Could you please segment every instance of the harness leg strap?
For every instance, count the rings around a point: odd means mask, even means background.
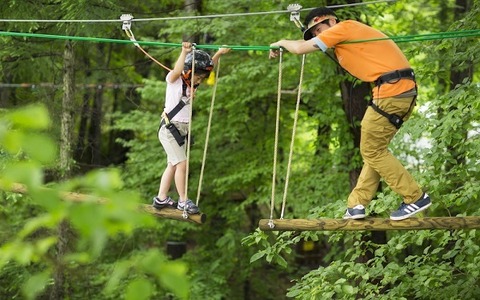
[[[371,101],[370,100],[369,104],[375,111],[388,119],[390,123],[396,127],[398,129],[402,126],[403,122],[404,122],[402,117],[399,116],[394,114],[389,114],[381,109]]]

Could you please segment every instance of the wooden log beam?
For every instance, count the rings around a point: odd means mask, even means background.
[[[183,211],[177,209],[171,208],[164,208],[160,210],[155,209],[151,205],[147,204],[140,204],[139,207],[141,210],[160,218],[164,218],[177,220],[189,222],[199,224],[205,223],[206,219],[206,215],[202,213],[194,214],[188,214],[188,218],[184,218]],[[109,199],[96,197],[91,195],[83,194],[72,192],[59,192],[60,198],[67,201],[80,202],[89,200],[94,199],[99,203],[104,203],[109,201]],[[11,192],[23,194],[27,194],[28,192],[27,188],[25,185],[14,183],[6,187],[2,186],[0,189],[7,190]]]
[[[177,220],[190,222],[194,223],[201,224],[205,223],[207,217],[204,213],[192,214],[187,214],[188,218],[184,218],[183,211],[173,208],[163,208],[160,210],[155,209],[152,205],[142,204],[141,208],[148,213],[152,214],[158,217]]]
[[[269,225],[270,219],[261,219],[259,222],[259,228],[264,231],[359,231],[363,230],[374,231],[399,230],[417,230],[440,229],[446,230],[457,229],[480,229],[480,216],[468,216],[466,217],[430,217],[420,218],[414,217],[399,221],[394,221],[389,219],[379,218],[367,218],[358,220],[328,219],[330,218],[314,219],[272,219],[274,226],[272,229]]]

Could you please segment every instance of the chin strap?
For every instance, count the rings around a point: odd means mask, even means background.
[[[161,63],[152,56],[145,50],[143,48],[137,41],[131,29],[131,22],[133,18],[134,17],[130,14],[122,14],[119,19],[123,21],[122,28],[122,30],[124,30],[130,40],[134,42],[133,44],[139,49],[149,58],[157,64],[169,71],[171,71],[171,69]]]

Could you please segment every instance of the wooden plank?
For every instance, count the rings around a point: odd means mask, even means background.
[[[315,219],[272,219],[274,226],[272,229],[269,225],[270,219],[261,219],[259,222],[259,228],[264,231],[358,231],[362,230],[375,231],[398,230],[417,230],[440,229],[446,230],[457,229],[480,229],[480,216],[468,216],[466,217],[430,217],[420,218],[414,217],[399,221],[394,221],[389,219],[379,218],[368,218],[357,220],[331,219],[327,218]]]
[[[194,214],[187,214],[188,218],[184,218],[183,211],[173,208],[163,208],[159,210],[155,209],[152,205],[142,204],[141,207],[143,210],[158,217],[166,218],[170,219],[190,222],[194,223],[201,224],[205,223],[206,219],[206,215],[202,213]]]
[[[173,208],[164,208],[160,210],[155,209],[151,205],[147,204],[140,204],[139,206],[141,210],[151,214],[156,217],[184,221],[199,224],[205,223],[206,219],[206,215],[202,213],[194,214],[187,214],[188,218],[184,218],[183,211]],[[80,202],[85,201],[89,199],[95,199],[99,203],[104,203],[110,200],[109,199],[96,197],[96,196],[71,192],[59,192],[60,196],[63,200],[76,202]],[[14,183],[7,188],[3,187],[0,188],[16,193],[25,194],[29,193],[25,185]]]

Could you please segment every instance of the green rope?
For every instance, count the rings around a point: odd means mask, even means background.
[[[115,43],[130,44],[137,43],[141,45],[145,45],[167,47],[175,47],[182,48],[182,43],[168,43],[145,41],[132,41],[128,39],[123,40],[119,39],[100,38],[88,37],[72,36],[54,35],[48,34],[28,33],[10,32],[0,31],[0,36],[29,37],[38,38],[57,39],[64,40],[85,41],[96,42]],[[216,45],[196,45],[195,47],[198,49],[218,49],[223,47],[227,47],[233,50],[250,50],[269,51],[273,47],[265,46],[250,46],[230,45],[226,46]]]
[[[119,39],[99,38],[90,37],[70,36],[32,33],[8,32],[0,31],[0,36],[28,37],[54,39],[98,42],[115,43],[130,44],[137,43],[141,45],[145,45],[165,47],[181,47],[182,43],[168,43],[145,41],[135,41]],[[342,42],[341,44],[348,44],[388,40],[392,40],[397,43],[413,42],[453,38],[476,37],[480,36],[480,29],[473,30],[468,30],[452,32],[448,32],[425,34],[413,35],[397,36],[360,40],[355,40]],[[222,45],[196,45],[196,49],[213,49],[217,50],[223,47],[227,47],[233,50],[239,50],[268,51],[272,49],[279,49],[279,47],[261,46]]]
[[[435,40],[451,38],[473,37],[480,36],[480,29],[475,30],[468,30],[452,32],[448,32],[425,34],[414,35],[396,36],[370,39],[358,40],[346,41],[340,44],[348,44],[368,42],[387,40],[392,40],[397,43],[411,42],[431,40]]]

